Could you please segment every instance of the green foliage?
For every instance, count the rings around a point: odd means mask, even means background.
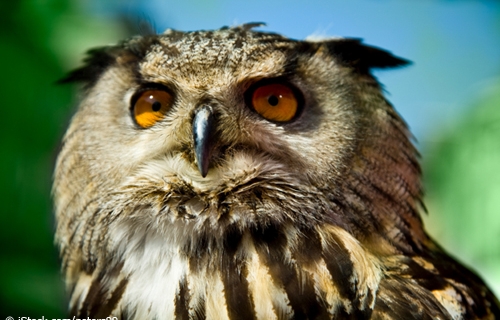
[[[429,156],[425,164],[424,172],[429,195],[428,200],[430,215],[427,221],[427,226],[443,245],[467,264],[475,267],[499,295],[500,293],[500,82],[490,86],[481,100],[432,147],[426,152]]]

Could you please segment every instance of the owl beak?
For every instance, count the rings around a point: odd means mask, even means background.
[[[212,148],[213,141],[214,121],[213,108],[205,104],[196,111],[193,121],[193,133],[196,162],[202,177],[206,177],[209,167]]]

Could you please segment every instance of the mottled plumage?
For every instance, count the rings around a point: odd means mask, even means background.
[[[57,222],[57,234],[70,300],[71,315],[96,318],[114,316],[124,319],[325,319],[337,318],[416,319],[500,319],[499,303],[480,278],[451,258],[425,234],[419,214],[422,204],[422,190],[417,153],[409,138],[407,127],[384,97],[370,69],[402,66],[408,62],[383,50],[365,45],[356,39],[329,39],[321,41],[297,41],[275,34],[252,31],[253,23],[243,26],[212,31],[183,32],[168,30],[163,34],[133,38],[118,45],[92,50],[84,65],[62,81],[83,82],[85,91],[78,109],[65,136],[55,172],[54,191]],[[292,106],[274,117],[282,100]],[[284,95],[260,96],[270,90],[277,90]],[[261,113],[259,102],[269,103]]]

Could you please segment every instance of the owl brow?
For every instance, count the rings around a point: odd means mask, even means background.
[[[299,59],[304,57],[309,57],[314,56],[321,46],[316,43],[310,43],[302,41],[293,41],[293,45],[285,50],[282,51],[286,57],[284,67],[283,65],[284,70],[282,74],[284,77],[294,75],[296,74],[299,67]],[[288,45],[292,44],[289,41]]]
[[[283,66],[283,70],[280,74],[280,77],[288,78],[296,74],[298,67],[298,54],[288,53],[285,52],[286,59],[284,60],[286,61],[284,65]]]

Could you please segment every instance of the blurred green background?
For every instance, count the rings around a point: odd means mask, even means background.
[[[25,0],[0,3],[0,56],[2,111],[0,118],[0,191],[3,207],[0,213],[0,320],[8,316],[53,317],[65,315],[67,304],[59,271],[58,255],[53,242],[54,223],[50,193],[52,171],[59,143],[73,111],[77,94],[74,87],[54,85],[56,81],[78,65],[87,49],[116,42],[141,30],[141,20],[149,20],[159,33],[168,27],[184,30],[207,29],[251,21],[265,21],[270,26],[264,30],[275,31],[297,39],[312,34],[362,37],[368,43],[383,47],[415,62],[410,68],[376,74],[390,93],[389,98],[408,122],[419,142],[417,147],[422,151],[429,214],[424,216],[428,230],[448,251],[478,271],[500,296],[500,3],[496,1],[325,1],[315,0],[306,2],[257,0],[252,2],[222,0],[214,1],[173,1]]]

